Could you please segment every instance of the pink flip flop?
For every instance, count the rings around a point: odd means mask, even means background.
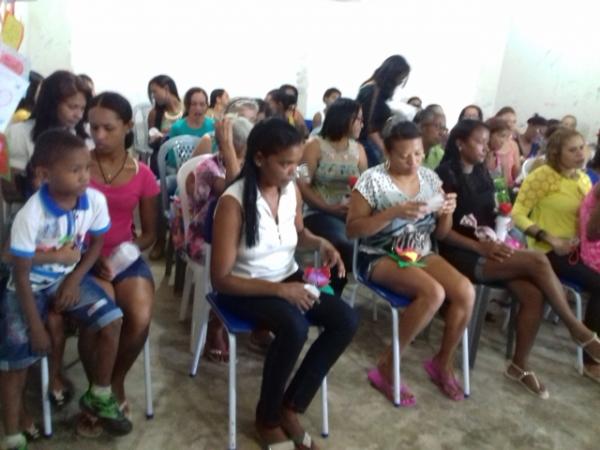
[[[373,387],[382,393],[394,404],[394,398],[393,385],[387,381],[378,368],[369,369],[367,376],[369,381]],[[401,383],[400,392],[400,406],[405,407],[410,407],[416,405],[416,399],[407,386],[403,383]]]
[[[455,401],[459,401],[464,400],[464,393],[462,388],[454,376],[448,376],[443,374],[440,369],[437,362],[433,359],[424,362],[423,366],[433,383],[437,385],[442,392],[449,398]]]

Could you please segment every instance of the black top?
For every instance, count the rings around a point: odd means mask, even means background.
[[[487,226],[494,229],[495,223],[495,191],[492,179],[483,164],[476,165],[471,173],[463,173],[459,161],[448,161],[439,165],[436,171],[443,182],[443,188],[445,192],[457,193],[457,206],[453,216],[453,230],[461,234],[475,239],[474,229],[460,225],[461,219],[465,216],[471,214],[475,217],[479,226]]]
[[[364,122],[359,139],[360,141],[365,140],[370,133],[377,132],[381,132],[387,120],[392,115],[391,110],[382,96],[381,90],[377,88],[377,98],[375,98],[375,103],[372,108],[372,103],[374,98],[376,86],[375,84],[369,84],[360,88],[358,95],[356,100],[361,104]],[[370,117],[371,113],[371,107],[372,109],[372,117]]]

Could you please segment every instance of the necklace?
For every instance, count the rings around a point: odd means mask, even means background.
[[[128,159],[128,155],[129,154],[125,153],[125,156],[121,165],[119,169],[114,174],[108,173],[105,172],[100,161],[95,154],[95,158],[97,162],[100,172],[105,183],[106,184],[110,185],[118,176],[123,170],[125,167],[126,163]]]

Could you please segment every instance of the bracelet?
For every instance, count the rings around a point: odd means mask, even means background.
[[[537,231],[534,236],[533,236],[536,241],[543,241],[547,234],[543,229],[541,229]]]

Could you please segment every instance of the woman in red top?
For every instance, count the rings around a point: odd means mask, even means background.
[[[128,101],[118,93],[106,92],[93,98],[90,103],[89,117],[95,148],[92,152],[91,179],[90,185],[99,190],[106,196],[111,220],[111,228],[105,236],[102,254],[95,267],[95,271],[107,292],[115,291],[113,296],[124,315],[118,353],[112,380],[113,391],[126,415],[128,410],[124,386],[125,376],[141,351],[148,336],[154,297],[154,284],[150,268],[141,256],[121,273],[112,273],[106,258],[123,242],[133,242],[142,251],[151,247],[156,237],[157,198],[159,189],[153,174],[147,166],[133,159],[127,151],[132,142],[132,110]],[[133,215],[136,208],[140,208],[141,232],[135,232]]]

